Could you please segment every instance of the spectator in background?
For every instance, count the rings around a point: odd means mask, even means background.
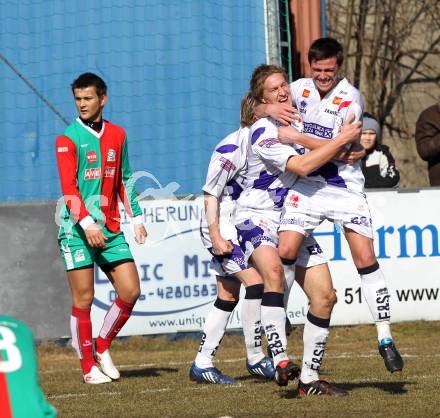
[[[365,188],[384,188],[397,187],[401,176],[395,166],[395,161],[390,151],[388,146],[381,144],[381,130],[377,121],[369,113],[364,113],[361,140],[361,145],[366,149],[366,155],[362,160],[362,169],[365,179]]]
[[[440,186],[440,103],[436,103],[436,104],[427,108],[420,114],[416,124],[416,129],[415,136],[418,153],[423,160],[427,161],[428,165],[429,180],[431,186]]]

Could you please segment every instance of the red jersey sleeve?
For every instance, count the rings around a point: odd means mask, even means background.
[[[82,220],[89,215],[81,195],[78,188],[77,175],[77,156],[76,147],[72,140],[66,136],[59,136],[56,140],[56,152],[58,169],[62,192],[64,200],[73,219],[78,222]]]

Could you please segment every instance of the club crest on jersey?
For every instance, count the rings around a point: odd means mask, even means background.
[[[116,160],[116,151],[113,149],[109,149],[107,155],[107,162],[115,162]]]
[[[307,102],[304,100],[302,100],[299,104],[299,111],[304,114],[306,113]]]
[[[57,150],[58,153],[68,152],[68,147],[58,147]]]
[[[88,164],[92,164],[97,162],[97,156],[95,151],[90,151],[86,153]]]
[[[338,105],[342,102],[342,98],[337,96],[335,97],[334,98],[332,102],[333,104]]]
[[[99,179],[101,176],[101,168],[90,168],[85,170],[84,180]]]
[[[302,95],[302,97],[308,98],[310,94],[310,90],[306,89],[304,89]]]

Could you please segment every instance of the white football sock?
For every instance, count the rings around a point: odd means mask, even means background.
[[[266,292],[263,296],[261,311],[261,319],[266,336],[268,341],[268,345],[273,355],[274,366],[277,366],[280,361],[289,359],[286,352],[287,346],[287,340],[285,332],[285,327],[286,315],[283,303],[283,294],[274,292]]]
[[[361,279],[361,286],[363,295],[367,303],[377,329],[379,341],[384,338],[392,338],[390,326],[390,310],[389,299],[390,297],[384,276],[380,268],[378,262],[372,266],[365,268],[358,269]]]
[[[325,351],[326,344],[329,333],[329,319],[324,319],[316,317],[309,312],[306,319],[303,334],[303,342],[304,344],[303,359],[300,380],[304,383],[309,383],[316,380],[319,380],[319,373]]]
[[[218,298],[206,318],[202,337],[197,355],[195,361],[196,366],[200,368],[206,368],[213,367],[213,363],[212,363],[219,345],[224,335],[227,324],[233,309],[233,305],[236,306],[236,302],[221,301],[221,308],[225,302],[230,305],[227,311],[219,308]]]

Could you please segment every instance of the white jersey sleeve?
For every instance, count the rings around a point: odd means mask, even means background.
[[[246,156],[247,142],[249,135],[249,128],[242,128],[224,138],[216,147],[212,155],[209,165],[205,184],[203,187],[203,191],[218,198],[223,194],[226,186],[237,174],[241,170],[243,169],[246,163]]]
[[[288,159],[292,156],[297,155],[297,153],[293,147],[280,143],[278,139],[278,127],[275,121],[274,121],[269,118],[263,118],[253,125],[251,129],[250,138],[252,150],[260,159],[268,165],[278,170],[283,173],[285,172]]]

